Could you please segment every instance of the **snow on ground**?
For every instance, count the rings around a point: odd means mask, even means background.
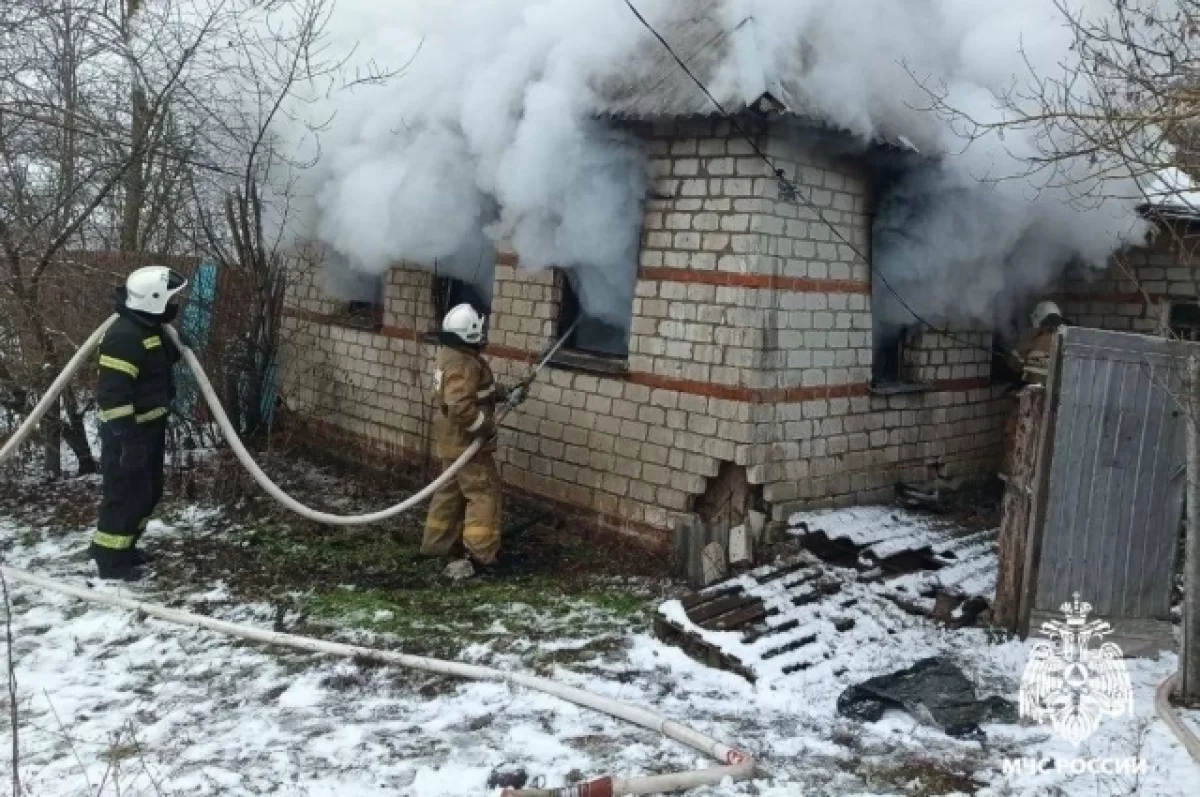
[[[586,775],[655,773],[710,764],[702,756],[653,734],[542,695],[496,683],[469,683],[257,646],[10,584],[19,712],[22,779],[29,795],[298,795],[453,797],[487,794],[486,779],[494,766],[515,762],[552,787]],[[882,626],[877,605],[865,600],[855,610],[861,635],[835,647],[833,659],[805,671],[752,685],[738,676],[704,667],[632,625],[623,646],[551,677],[633,704],[649,707],[756,753],[774,777],[698,790],[695,795],[938,794],[966,791],[952,776],[965,774],[983,786],[980,795],[1195,795],[1200,793],[1200,772],[1153,714],[1153,689],[1176,666],[1173,656],[1131,662],[1136,719],[1108,720],[1082,750],[1075,750],[1040,727],[989,725],[987,744],[951,739],[903,714],[889,712],[880,723],[859,724],[836,716],[836,696],[852,682],[908,665],[922,656],[948,654],[986,691],[1014,697],[1027,649],[1020,641],[994,642],[984,630],[944,631],[919,618],[907,618],[887,640],[872,638],[868,629]],[[31,529],[0,519],[0,541],[9,564],[75,583],[89,579],[83,530]],[[277,619],[274,607],[233,602],[225,584],[214,582],[158,591],[153,584],[119,588],[122,592],[269,629]],[[1001,760],[1017,757],[1142,756],[1149,768],[1142,777],[1064,773],[1004,774]],[[465,659],[502,668],[522,666],[512,648],[476,643],[459,654]],[[195,534],[213,519],[212,511],[193,507],[170,526],[155,524],[152,535]],[[583,644],[587,639],[563,639],[545,645]]]

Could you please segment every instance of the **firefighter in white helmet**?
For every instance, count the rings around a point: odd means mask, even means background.
[[[173,367],[181,356],[161,328],[177,316],[177,298],[187,285],[186,279],[167,267],[151,266],[135,270],[118,291],[117,321],[108,329],[99,348],[99,379],[96,397],[99,409],[103,493],[97,526],[89,551],[103,579],[137,580],[148,557],[135,547],[162,495],[167,417],[174,394]]]
[[[1030,385],[1045,386],[1047,379],[1050,360],[1057,330],[1068,323],[1059,307],[1054,301],[1040,301],[1030,315],[1031,328],[1022,334],[1015,351],[1007,356],[1007,365],[1020,375],[1025,390]],[[1018,427],[1018,404],[1014,403],[1005,425],[1005,447],[1004,474],[1011,474],[1014,464],[1015,447]]]
[[[433,497],[426,520],[421,554],[430,557],[458,557],[465,554],[467,562],[487,568],[497,563],[501,542],[501,481],[494,458],[497,405],[506,401],[515,405],[525,398],[519,386],[512,394],[497,384],[490,367],[483,358],[485,317],[469,304],[459,304],[446,313],[441,328],[434,381],[436,407],[433,428],[436,451],[443,469],[448,468],[477,438],[485,441],[479,452]],[[447,572],[470,575],[474,567],[453,563]]]
[[[1023,334],[1018,343],[1016,352],[1009,357],[1009,363],[1016,370],[1021,373],[1023,381],[1029,384],[1045,384],[1048,372],[1049,361],[1057,329],[1067,323],[1059,306],[1054,301],[1041,301],[1035,307],[1030,317],[1031,328]]]

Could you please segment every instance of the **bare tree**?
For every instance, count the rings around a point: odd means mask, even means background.
[[[1073,42],[1071,57],[1048,68],[1027,52],[1026,69],[1000,98],[1000,112],[985,120],[955,104],[945,87],[924,83],[934,105],[966,139],[1011,136],[1032,143],[1035,151],[1015,153],[1026,170],[995,179],[1027,179],[1038,174],[1042,186],[1063,191],[1080,203],[1110,200],[1153,200],[1158,204],[1188,207],[1195,200],[1185,182],[1160,179],[1174,169],[1196,169],[1200,161],[1200,0],[1180,0],[1166,5],[1156,0],[1111,0],[1101,11],[1065,0],[1053,0],[1064,24],[1069,28]]]
[[[334,0],[13,0],[0,13],[0,304],[0,404],[18,419],[34,402],[105,309],[90,292],[65,297],[80,264],[75,252],[120,251],[130,264],[168,255],[200,255],[214,261],[246,295],[225,379],[227,398],[243,432],[252,433],[262,425],[263,399],[277,366],[284,289],[296,242],[289,229],[299,175],[311,165],[286,153],[275,137],[279,124],[302,125],[296,112],[304,102],[362,84],[382,82],[396,73],[374,69],[349,75],[346,65],[353,52],[338,51],[325,34]],[[60,409],[43,420],[44,468],[51,477],[60,474],[60,437],[73,449],[84,473],[96,469],[85,431],[88,392],[75,388],[63,393]],[[322,126],[306,124],[306,140],[315,141]]]
[[[93,295],[63,296],[76,274],[66,264],[74,251],[118,250],[137,259],[201,251],[244,276],[253,293],[244,343],[243,383],[259,395],[274,366],[282,301],[286,222],[295,172],[305,166],[282,157],[271,133],[299,86],[336,88],[344,61],[325,57],[324,31],[332,0],[158,0],[152,4],[136,0],[15,0],[0,11],[0,299],[0,396],[6,409],[19,415],[32,405],[92,324],[104,317]],[[46,473],[58,476],[60,434],[73,449],[84,473],[96,469],[83,424],[87,395],[70,389],[43,423]],[[381,80],[387,75],[372,73],[361,80]],[[247,398],[241,406],[260,407]]]
[[[157,151],[172,102],[204,42],[219,29],[227,12],[219,1],[205,15],[184,17],[177,9],[173,24],[147,25],[140,35],[132,36],[124,9],[99,0],[18,0],[6,5],[0,35],[0,235],[0,300],[6,333],[15,343],[1,352],[0,378],[9,383],[9,395],[26,403],[35,401],[77,342],[64,327],[63,260],[70,248],[86,249],[96,232],[112,226],[110,213],[131,171],[143,173],[148,154]],[[83,403],[75,390],[64,393],[61,403],[67,419],[65,436],[84,472],[96,470],[83,425]],[[46,472],[55,477],[61,469],[58,452],[63,416],[55,411],[44,424]],[[131,89],[140,99],[133,114],[120,96]]]
[[[300,160],[281,145],[275,133],[280,122],[302,127],[312,140],[318,140],[323,125],[300,121],[297,111],[323,88],[326,92],[350,90],[359,85],[381,83],[399,73],[370,66],[366,71],[348,75],[347,62],[353,53],[336,51],[327,38],[326,26],[334,5],[331,0],[301,0],[279,6],[252,26],[241,26],[224,57],[237,67],[229,71],[223,89],[249,101],[231,104],[229,97],[190,93],[189,104],[196,109],[215,108],[203,117],[213,120],[201,146],[237,176],[197,171],[191,172],[191,208],[197,235],[197,247],[236,279],[245,311],[226,357],[225,405],[242,434],[251,435],[263,428],[265,405],[278,365],[285,290],[291,261],[300,255],[296,231],[291,229],[299,176],[314,163]]]

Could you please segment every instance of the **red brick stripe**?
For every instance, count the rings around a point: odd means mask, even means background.
[[[762,404],[797,403],[813,400],[869,396],[870,386],[867,382],[835,385],[781,388],[754,388],[716,384],[643,373],[628,373],[624,378],[630,382],[655,388],[715,398]],[[933,383],[931,392],[958,392],[988,387],[991,381],[985,377],[952,380],[941,380]]]
[[[489,343],[484,350],[487,355],[499,358],[529,363],[537,362],[537,353],[511,347],[491,344]]]
[[[774,388],[759,389],[741,386],[733,386],[682,379],[635,371],[624,376],[625,380],[632,383],[660,389],[721,399],[754,403],[792,403],[818,399],[839,398],[868,395],[867,383],[808,387]]]
[[[706,271],[667,267],[644,267],[639,270],[640,279],[689,284],[702,284],[729,287],[764,288],[793,292],[814,292],[838,294],[871,294],[871,283],[850,280],[818,279],[717,271]],[[496,264],[516,268],[520,265],[518,256],[513,253],[499,253]]]
[[[385,337],[403,340],[417,340],[423,338],[424,334],[419,333],[415,330],[396,326],[384,326],[376,333]]]
[[[868,294],[872,291],[869,283],[849,280],[816,279],[756,274],[715,271],[701,271],[689,269],[660,267],[647,267],[640,269],[639,275],[641,279],[690,284],[700,284],[730,287],[763,288],[794,292],[805,292],[843,294]]]
[[[282,311],[282,316],[320,324],[330,323],[334,323],[335,315],[317,313],[306,309],[285,307]]]
[[[797,403],[811,400],[858,397],[869,395],[869,383],[864,383],[804,387],[772,388],[755,388],[727,385],[670,377],[644,372],[630,372],[622,375],[599,375],[605,378],[617,379],[644,386],[676,392],[757,404]],[[987,376],[939,381],[933,383],[933,392],[955,392],[986,388],[991,384]],[[489,344],[484,352],[491,357],[527,363],[537,362],[537,353],[503,345]],[[387,326],[378,331],[364,330],[372,334],[403,340],[424,340],[425,332],[397,326]],[[320,324],[340,324],[340,317],[289,308],[284,311],[285,315]]]
[[[945,380],[938,380],[933,383],[934,390],[938,392],[966,391],[991,387],[991,380],[987,377],[973,377],[971,378],[965,378]]]
[[[759,403],[796,403],[810,400],[858,397],[868,395],[869,391],[868,383],[833,385],[813,387],[799,387],[759,390],[759,394],[755,400]]]
[[[631,372],[619,377],[631,383],[659,389],[738,401],[747,401],[754,391],[749,388],[732,386],[668,377],[642,372]]]

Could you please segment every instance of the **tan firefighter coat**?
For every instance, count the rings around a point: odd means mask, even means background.
[[[473,458],[432,499],[425,523],[422,553],[432,556],[454,555],[460,545],[478,564],[489,565],[495,562],[501,546],[501,481],[493,456],[495,441],[490,439]],[[495,434],[495,405],[503,399],[504,390],[496,384],[490,368],[478,353],[471,350],[443,345],[438,352],[435,375],[436,402],[434,434],[437,453],[445,469],[466,450],[477,436]]]
[[[1052,328],[1039,328],[1025,332],[1018,344],[1016,356],[1010,359],[1010,364],[1021,371],[1023,380],[1028,383],[1045,385],[1048,374],[1049,361],[1054,342],[1056,330]]]
[[[491,370],[480,354],[468,349],[442,345],[438,351],[434,379],[436,401],[434,425],[434,439],[438,456],[443,459],[455,459],[464,452],[482,429],[495,428],[495,407],[501,396]],[[495,451],[495,441],[488,441],[481,450],[489,453]]]

